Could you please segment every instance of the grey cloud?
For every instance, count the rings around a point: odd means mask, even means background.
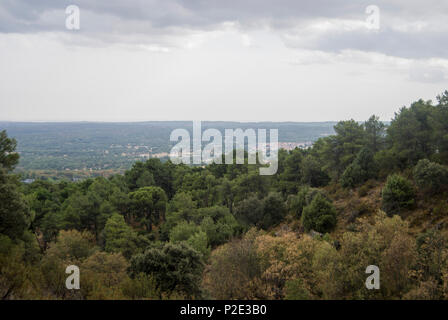
[[[181,35],[186,30],[212,30],[219,27],[223,22],[234,21],[242,28],[253,29],[263,25],[281,33],[290,33],[298,26],[307,24],[320,19],[334,19],[358,21],[365,19],[365,8],[372,3],[366,0],[316,0],[312,1],[284,0],[172,0],[104,0],[100,1],[88,0],[3,0],[0,6],[0,31],[5,33],[14,32],[24,33],[48,31],[65,31],[65,7],[71,4],[77,4],[81,9],[81,33],[85,36],[98,37],[103,41],[125,41],[133,36],[146,36],[146,41],[152,43],[171,43],[170,37],[177,33]],[[332,30],[322,33],[298,35],[300,41],[285,39],[286,46],[334,52],[346,49],[378,52],[396,56],[413,58],[448,57],[447,25],[448,3],[444,1],[428,0],[424,2],[416,0],[398,0],[394,1],[380,0],[375,2],[381,10],[382,29],[377,33],[367,32],[363,30]],[[394,28],[395,24],[410,23],[418,20],[425,22],[426,26],[419,32]]]
[[[346,49],[353,49],[363,51],[382,53],[388,55],[406,58],[414,58],[418,59],[436,57],[448,58],[448,51],[447,34],[443,32],[415,33],[401,32],[389,29],[374,32],[367,30],[358,30],[341,32],[337,30],[320,35],[313,38],[308,41],[301,41],[302,37],[299,35],[295,37],[286,37],[284,40],[286,45],[291,47],[311,49],[332,52],[339,52]]]

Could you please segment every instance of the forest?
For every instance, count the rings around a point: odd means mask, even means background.
[[[137,162],[123,174],[86,179],[78,182],[37,180],[29,184],[22,183],[14,170],[19,162],[16,140],[4,130],[0,134],[0,299],[309,299],[448,299],[448,90],[432,101],[419,100],[399,109],[387,126],[375,114],[362,124],[353,120],[339,121],[334,127],[335,134],[320,138],[309,149],[279,150],[278,173],[272,176],[259,176],[258,165],[243,164],[195,166],[178,165],[158,159]],[[381,287],[377,290],[367,290],[365,268],[370,265],[377,265],[381,273]],[[67,265],[77,265],[80,270],[80,290],[68,290],[65,285]]]

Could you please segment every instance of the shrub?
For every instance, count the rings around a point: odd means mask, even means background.
[[[367,195],[369,190],[369,186],[365,185],[361,186],[358,190],[358,195],[359,197],[363,197]]]
[[[257,234],[256,230],[251,230],[241,239],[235,239],[221,246],[212,252],[208,269],[203,278],[203,288],[215,299],[253,299],[261,296],[260,288],[257,284],[262,274],[263,268],[261,260],[257,252],[257,247],[255,241]]]
[[[431,194],[436,194],[440,193],[444,186],[448,185],[448,169],[444,166],[437,163],[432,162],[426,159],[421,159],[414,168],[413,175],[415,182],[420,189],[425,192]]]
[[[334,207],[330,201],[326,199],[320,194],[317,194],[313,199],[310,204],[306,206],[303,210],[302,217],[302,223],[305,229],[308,231],[312,229],[319,232],[324,233],[330,231],[336,224],[336,211]]]
[[[135,300],[142,299],[157,299],[161,296],[157,288],[157,284],[153,277],[144,273],[140,273],[135,275],[134,279],[128,278],[124,281],[122,287],[122,291],[126,298]]]
[[[385,186],[382,191],[382,197],[383,207],[384,211],[390,215],[394,213],[400,213],[401,209],[410,208],[414,205],[415,191],[413,186],[411,182],[405,178],[397,174],[394,174],[389,176],[386,182]]]

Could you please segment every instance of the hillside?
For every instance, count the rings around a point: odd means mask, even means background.
[[[17,142],[4,131],[0,132],[0,295],[6,299],[340,299],[447,299],[448,290],[448,95],[447,91],[438,97],[438,103],[420,100],[398,111],[388,127],[374,115],[362,124],[353,120],[339,121],[334,127],[335,134],[319,138],[311,148],[280,149],[277,158],[278,171],[271,175],[260,175],[261,164],[238,163],[191,166],[153,158],[135,163],[122,173],[76,181],[52,181],[37,179],[30,183],[21,183],[15,171],[21,157],[15,150]],[[65,268],[70,265],[78,266],[83,273],[81,290],[71,291],[64,286]],[[366,284],[366,269],[381,273],[380,282],[369,288]]]

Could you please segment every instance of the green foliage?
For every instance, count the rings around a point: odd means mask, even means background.
[[[234,194],[234,201],[238,202],[249,197],[253,194],[255,194],[259,197],[264,197],[268,192],[269,186],[265,176],[261,176],[257,170],[248,174],[243,174],[237,177],[233,182],[233,187],[231,192]]]
[[[190,236],[186,241],[188,245],[189,245],[198,252],[201,253],[205,261],[209,256],[211,251],[209,244],[209,243],[207,234],[203,231],[201,230]]]
[[[437,230],[432,229],[420,234],[417,236],[416,241],[418,256],[417,258],[416,269],[420,271],[419,274],[420,281],[428,281],[432,280],[438,283],[443,282],[443,270],[446,265],[447,267],[448,259],[448,244],[446,238]],[[435,299],[440,299],[442,294],[439,290],[439,296]]]
[[[361,149],[354,161],[347,168],[344,172],[341,178],[341,183],[343,187],[349,188],[353,188],[367,181],[367,180],[377,177],[378,167],[374,159],[374,153],[365,147],[366,148]]]
[[[47,257],[53,256],[62,261],[75,263],[83,260],[90,256],[93,252],[97,250],[94,237],[92,234],[86,231],[82,232],[75,230],[70,230],[68,231],[61,231],[55,243],[51,244],[50,248],[47,251]]]
[[[372,115],[364,124],[365,131],[366,135],[366,146],[371,152],[376,153],[384,147],[385,139],[385,131],[386,127],[384,123],[380,121],[378,116]]]
[[[415,165],[419,159],[428,158],[436,149],[436,145],[434,144],[433,133],[432,115],[436,108],[428,101],[420,100],[411,104],[409,108],[403,107],[395,116],[387,130],[387,140],[392,150],[396,155],[395,162],[400,169]]]
[[[218,193],[218,180],[210,173],[206,171],[202,171],[200,172],[196,172],[188,173],[183,177],[182,184],[180,191],[188,193],[191,195],[193,200],[198,203],[199,206],[204,207],[212,206],[217,204],[219,198]]]
[[[148,249],[142,254],[135,255],[130,262],[130,274],[134,279],[139,273],[144,273],[153,277],[157,284],[157,289],[163,292],[170,294],[176,291],[184,294],[189,297],[200,297],[200,291],[199,285],[203,268],[200,254],[184,242],[176,244],[167,243],[162,245],[152,247]]]
[[[105,244],[104,248],[106,252],[115,253],[121,252],[125,258],[129,259],[131,256],[140,251],[139,249],[143,246],[149,245],[145,242],[145,238],[138,236],[136,232],[129,226],[125,222],[123,216],[117,214],[113,214],[107,221],[106,225],[104,229],[103,234]]]
[[[308,155],[303,158],[302,165],[302,174],[303,172],[302,183],[303,183],[311,187],[320,187],[325,186],[330,182],[330,178],[326,172],[322,168],[322,164],[315,156]]]
[[[128,298],[133,300],[148,299],[152,300],[160,298],[160,292],[158,291],[156,282],[152,276],[144,273],[140,273],[129,279],[123,283],[122,290],[123,294]]]
[[[268,196],[263,199],[263,212],[262,227],[266,229],[281,222],[284,217],[286,216],[287,210],[285,203],[280,193],[275,193],[271,192]]]
[[[442,192],[444,188],[448,187],[448,168],[437,163],[432,162],[426,159],[422,159],[416,165],[413,172],[414,180],[418,187],[422,190],[431,195],[437,194]]]
[[[288,281],[287,281],[285,285],[285,293],[286,291],[285,299],[288,300],[308,300],[312,297],[310,293],[304,285],[302,280],[300,279],[293,279]]]
[[[331,231],[336,224],[336,210],[330,201],[329,201],[320,194],[317,194],[313,199],[310,204],[304,207],[302,215],[302,223],[304,227],[307,231],[314,230],[319,232],[324,233]]]
[[[222,244],[236,235],[240,230],[239,224],[233,216],[229,214],[220,219],[215,222],[212,217],[205,217],[202,221],[200,225],[201,229],[206,233],[209,240],[210,246],[214,247]]]
[[[299,191],[297,195],[290,195],[287,202],[288,210],[294,217],[299,219],[301,218],[304,207],[310,204],[314,197],[319,194],[325,197],[320,190],[315,188],[311,188],[307,186],[303,186]]]
[[[15,152],[17,144],[15,139],[8,138],[7,134],[5,130],[0,131],[0,170],[4,170],[8,172],[13,170],[17,164],[19,159],[19,154]]]
[[[186,241],[196,233],[201,229],[197,226],[197,225],[192,222],[183,221],[178,224],[172,229],[171,229],[169,237],[171,242],[175,242]]]
[[[128,267],[128,263],[124,257],[119,253],[108,253],[99,251],[98,250],[81,263],[80,267],[82,280],[81,279],[80,294],[86,299],[98,300],[113,299],[119,299],[123,298],[121,286],[128,278],[126,271]]]
[[[40,288],[36,285],[36,281],[39,276],[38,271],[31,265],[36,261],[31,261],[25,256],[27,255],[25,246],[21,243],[18,244],[5,235],[0,234],[0,296],[2,300],[17,299],[34,299],[42,297],[42,292],[39,292]]]
[[[139,188],[147,187],[155,185],[163,189],[169,198],[174,194],[173,185],[173,173],[174,169],[173,165],[169,160],[163,163],[158,159],[151,158],[144,163],[142,162],[136,162],[130,170],[126,171],[125,176],[127,182],[131,190],[135,190]]]
[[[34,218],[31,214],[24,197],[18,187],[18,183],[14,176],[8,175],[8,172],[12,170],[17,163],[19,158],[18,154],[15,153],[16,141],[7,137],[6,131],[0,131],[0,234],[3,234],[14,240],[22,237],[24,232],[28,227]]]
[[[3,169],[0,169],[0,234],[6,235],[12,239],[20,238],[28,227],[31,221],[31,217],[28,206],[23,196],[19,191],[17,184],[12,178],[5,173]]]
[[[234,211],[237,218],[242,224],[247,227],[252,226],[260,226],[263,219],[264,209],[263,205],[263,201],[259,199],[257,195],[252,195],[237,204]]]
[[[165,216],[167,201],[167,197],[163,189],[159,187],[144,187],[130,193],[129,195],[132,202],[132,209],[133,213],[140,223],[145,226],[147,231],[151,231],[153,224],[158,225],[165,220]]]
[[[388,177],[385,185],[382,191],[382,196],[383,210],[390,215],[395,214],[399,214],[402,209],[409,208],[413,206],[415,201],[415,191],[413,186],[411,182],[402,176],[397,174],[393,174]]]
[[[278,181],[280,191],[284,194],[296,193],[300,184],[303,179],[302,162],[303,158],[302,151],[296,148],[289,153],[286,157],[282,168],[283,172],[279,174],[279,183]]]
[[[347,166],[351,164],[364,144],[366,134],[364,130],[364,127],[353,120],[347,121],[339,121],[335,127],[336,135],[331,136],[319,139],[315,146],[315,151],[324,164],[323,169],[328,171],[334,179],[338,180],[341,175]]]
[[[184,221],[192,221],[195,215],[197,206],[193,200],[190,194],[183,192],[177,192],[168,204],[167,208],[166,219],[165,223],[162,224],[160,231],[161,240],[167,241],[169,238],[169,234],[173,227],[175,227],[179,222]]]
[[[182,297],[193,298],[204,297],[242,299],[317,299],[423,298],[440,299],[448,297],[448,249],[444,233],[433,229],[413,239],[406,223],[397,216],[388,218],[381,213],[376,218],[370,214],[377,208],[372,182],[379,184],[388,175],[382,194],[383,208],[390,216],[415,205],[415,193],[412,183],[395,172],[403,172],[407,177],[413,168],[414,181],[425,197],[443,193],[448,183],[448,91],[437,97],[438,104],[420,100],[398,111],[388,128],[375,115],[362,124],[352,120],[335,124],[335,134],[319,139],[310,149],[279,150],[278,175],[260,177],[257,165],[244,164],[195,166],[177,165],[155,159],[135,163],[129,171],[106,178],[99,177],[76,182],[54,182],[39,180],[29,184],[20,184],[17,177],[10,172],[17,164],[14,139],[8,139],[4,130],[0,135],[0,296],[9,299],[36,297],[54,299],[148,299]],[[294,219],[293,230],[301,223],[306,231],[331,232],[337,223],[337,213],[326,191],[350,215],[347,230],[313,238],[306,234],[299,235],[275,228],[289,214],[287,223]],[[75,293],[67,291],[64,285],[66,265],[74,263],[82,266],[82,290]],[[381,290],[373,292],[365,289],[365,267],[373,262],[381,267]],[[438,228],[445,228],[446,203],[436,196],[430,213]],[[352,199],[344,205],[356,186],[362,201]],[[419,210],[412,216],[418,228],[420,223]],[[250,230],[251,227],[266,229],[268,233]],[[315,188],[330,184],[325,190]],[[205,273],[203,263],[209,263]],[[429,203],[421,200],[420,207]]]

